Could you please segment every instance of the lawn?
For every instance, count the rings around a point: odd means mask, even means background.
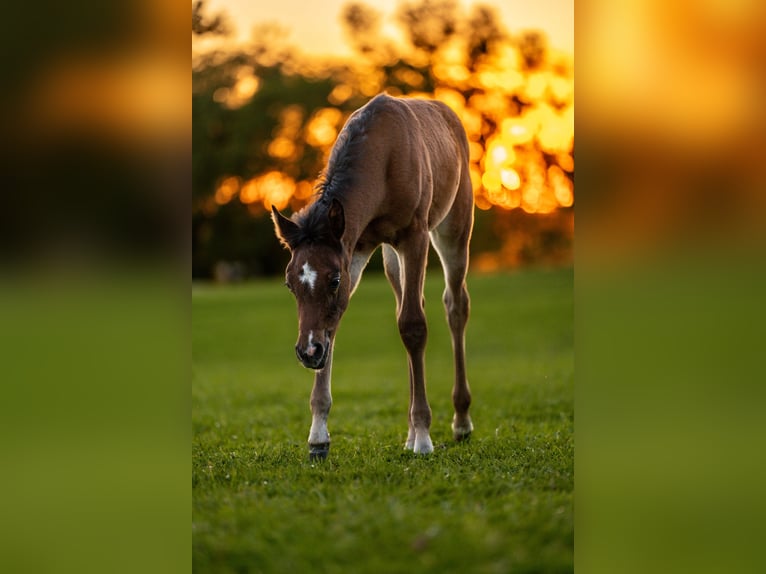
[[[393,295],[382,274],[366,274],[339,328],[334,355],[333,406],[329,421],[333,444],[326,462],[309,462],[306,441],[310,424],[309,399],[313,374],[298,364],[293,348],[297,335],[296,304],[279,279],[234,286],[194,286],[192,293],[193,325],[192,398],[193,567],[196,572],[306,573],[521,572],[573,572],[573,489],[574,483],[573,394],[573,270],[559,269],[468,276],[473,308],[466,341],[474,433],[469,443],[455,443],[450,439],[452,363],[449,334],[441,305],[442,275],[429,272],[425,293],[429,328],[426,368],[435,452],[423,457],[402,449],[407,433],[408,386],[406,356],[395,324]]]

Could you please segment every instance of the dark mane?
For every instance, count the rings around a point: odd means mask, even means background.
[[[336,197],[340,196],[355,184],[354,177],[356,172],[355,165],[361,153],[371,118],[374,112],[374,107],[369,104],[352,116],[341,131],[332,149],[327,167],[321,175],[317,187],[323,198],[332,195]]]
[[[319,243],[337,243],[337,239],[334,237],[330,228],[328,214],[330,203],[323,194],[316,202],[306,207],[294,215],[292,219],[298,224],[299,230],[298,236],[294,238],[295,246],[302,244]]]
[[[374,110],[368,104],[352,116],[342,130],[333,146],[327,166],[321,175],[316,186],[318,199],[293,216],[293,220],[300,226],[299,243],[320,243],[336,241],[330,230],[327,215],[332,199],[335,198],[341,201],[345,193],[353,188],[357,171],[356,165],[360,156]]]

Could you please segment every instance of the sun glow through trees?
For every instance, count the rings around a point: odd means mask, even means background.
[[[294,167],[308,151],[325,163],[334,141],[352,111],[381,91],[397,96],[430,98],[444,102],[458,114],[467,132],[470,150],[470,172],[477,208],[485,210],[496,207],[508,210],[520,209],[529,214],[545,214],[574,205],[574,64],[572,55],[546,48],[544,37],[530,31],[518,35],[494,34],[478,52],[472,33],[463,31],[426,50],[411,49],[403,56],[381,41],[366,55],[345,64],[294,57],[284,59],[282,69],[303,77],[329,79],[334,83],[324,106],[308,110],[301,104],[286,103],[278,114],[278,125],[261,148],[271,165],[261,172],[247,177],[232,174],[219,177],[212,208],[237,200],[259,213],[273,206],[299,208],[311,200],[315,183]],[[263,85],[254,67],[245,64],[238,69],[231,87],[219,87],[212,96],[218,104],[233,110],[247,104]],[[264,65],[274,64],[274,51],[263,50],[259,57]]]

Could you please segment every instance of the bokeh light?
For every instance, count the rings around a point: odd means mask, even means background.
[[[230,221],[237,206],[253,217],[264,217],[271,205],[296,211],[315,200],[315,185],[330,155],[330,151],[349,116],[378,93],[438,100],[452,108],[464,126],[469,144],[469,169],[477,209],[492,213],[491,234],[514,246],[501,249],[503,266],[540,259],[555,251],[555,261],[571,261],[574,191],[574,54],[553,49],[540,31],[509,31],[492,7],[467,7],[445,0],[403,2],[390,17],[402,32],[398,41],[387,35],[383,15],[359,2],[350,2],[340,17],[355,16],[345,22],[347,40],[357,53],[353,58],[327,58],[303,53],[287,44],[285,30],[278,25],[259,25],[250,44],[234,49],[193,52],[194,106],[201,118],[198,140],[202,142],[194,167],[205,176],[193,183],[200,238],[211,238],[223,224],[212,221],[218,216]],[[529,227],[547,226],[546,236],[518,231],[519,225]],[[569,255],[561,259],[560,242],[569,244]],[[492,240],[477,249],[497,249],[497,241]],[[547,224],[530,223],[533,217],[549,218]],[[515,223],[497,223],[498,217],[510,217]]]

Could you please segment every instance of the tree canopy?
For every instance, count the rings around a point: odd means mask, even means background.
[[[383,14],[358,1],[346,5],[340,14],[347,40],[358,56],[347,62],[325,62],[299,52],[284,43],[285,32],[270,24],[259,27],[247,47],[194,54],[192,67],[193,83],[193,272],[196,277],[209,277],[230,266],[247,275],[281,272],[285,257],[273,235],[267,212],[271,205],[295,211],[312,200],[315,182],[348,115],[379,92],[444,100],[460,116],[470,140],[471,174],[478,209],[473,243],[474,265],[485,269],[542,261],[570,261],[574,193],[573,56],[549,50],[544,34],[534,31],[509,32],[491,6],[476,5],[466,12],[455,0],[413,0],[402,3],[392,18],[403,31],[404,46],[382,35]],[[204,0],[193,3],[192,26],[193,36],[226,33],[226,15],[207,15]]]

